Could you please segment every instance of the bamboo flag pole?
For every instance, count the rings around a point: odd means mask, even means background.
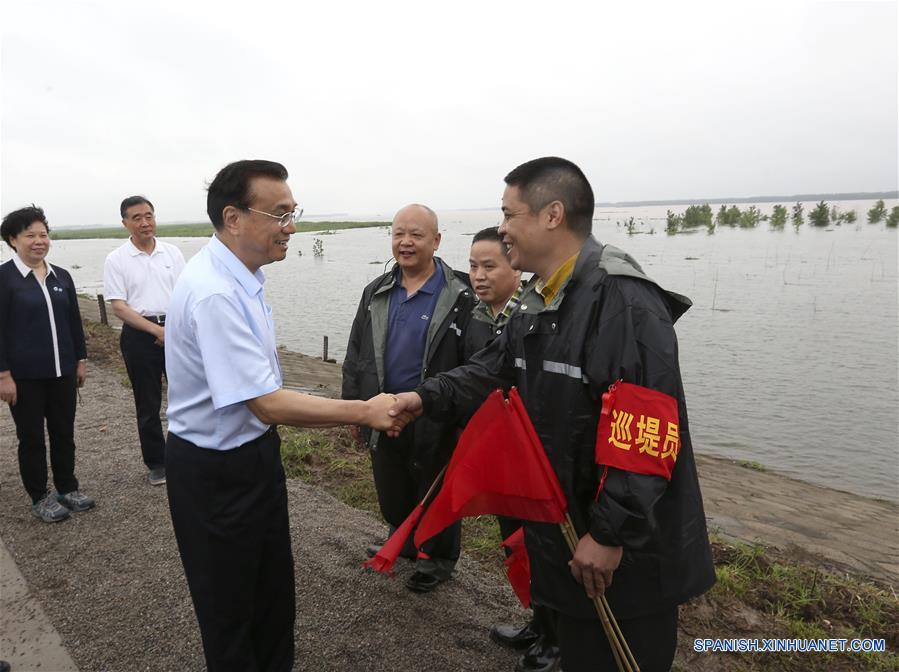
[[[601,621],[616,663],[619,672],[632,672],[632,669],[623,657],[623,653],[622,648],[615,631],[612,627],[608,617],[608,614],[598,598],[594,598],[593,602]],[[559,525],[573,557],[575,552],[577,543],[576,538],[576,534],[571,526],[570,518],[566,513],[566,520]]]
[[[392,576],[391,568],[402,551],[403,547],[409,542],[413,529],[419,521],[425,508],[441,482],[448,467],[446,464],[437,476],[427,492],[420,502],[407,517],[400,526],[393,530],[390,536],[371,558],[364,562],[362,566],[380,573],[384,573]]]
[[[619,672],[640,672],[640,668],[630,650],[604,595],[592,599],[610,644]],[[575,552],[578,539],[570,515],[566,512],[566,520],[560,523],[560,528],[573,556]]]
[[[432,495],[433,494],[445,473],[449,465],[446,463],[438,474],[423,498],[420,503],[422,506],[428,503]]]

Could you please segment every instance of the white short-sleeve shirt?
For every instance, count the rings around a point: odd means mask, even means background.
[[[175,283],[185,266],[184,256],[175,245],[156,239],[154,249],[150,255],[138,249],[129,238],[126,242],[108,254],[104,266],[104,295],[106,300],[120,299],[126,301],[129,306],[141,315],[150,316],[166,314],[169,302]]]
[[[168,383],[168,431],[204,449],[229,450],[258,437],[270,427],[259,420],[243,402],[281,389],[282,377],[276,346],[271,307],[265,303],[263,293],[264,275],[260,269],[253,273],[214,235],[207,244],[187,264],[175,287],[167,313],[165,358]]]

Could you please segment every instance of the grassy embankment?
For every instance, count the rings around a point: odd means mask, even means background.
[[[129,232],[122,226],[116,227],[102,227],[78,229],[54,229],[51,233],[50,238],[56,240],[91,239],[123,239],[129,237]],[[297,233],[332,231],[357,228],[365,228],[389,226],[390,222],[367,221],[335,222],[328,221],[316,222],[303,222],[297,226]],[[209,237],[214,230],[210,223],[193,223],[191,224],[169,224],[157,226],[157,237]]]
[[[715,533],[712,539],[718,581],[712,591],[682,608],[680,621],[682,634],[676,670],[689,671],[693,638],[848,638],[869,637],[886,639],[888,654],[816,653],[739,654],[707,653],[694,660],[705,670],[814,672],[860,670],[899,672],[899,602],[894,589],[860,576],[851,575],[802,557],[799,552],[789,553],[766,547],[732,542]],[[358,447],[348,429],[304,430],[282,427],[282,457],[288,476],[321,487],[350,506],[379,513],[367,449]],[[487,571],[502,573],[499,529],[492,515],[463,521],[463,545],[467,554]],[[121,368],[116,331],[93,322],[85,321],[90,361],[96,364]]]

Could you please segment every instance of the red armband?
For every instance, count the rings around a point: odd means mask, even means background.
[[[602,398],[602,409],[597,433],[596,454],[597,464],[640,474],[661,476],[670,481],[680,447],[679,428],[679,419],[676,399],[666,394],[641,386],[619,381],[610,386]]]

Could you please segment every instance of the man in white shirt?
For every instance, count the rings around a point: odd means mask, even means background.
[[[134,395],[140,444],[144,462],[149,470],[148,479],[153,486],[165,484],[165,439],[160,418],[162,378],[165,374],[165,317],[174,284],[185,265],[184,257],[177,247],[157,239],[154,206],[144,196],[132,196],[123,200],[120,207],[123,225],[131,233],[129,240],[108,255],[104,267],[104,295],[111,303],[113,312],[123,323],[120,346]]]
[[[207,211],[216,231],[207,244],[191,259],[173,292],[168,322],[169,422],[166,456],[169,481],[167,491],[173,527],[201,633],[208,671],[289,671],[294,663],[295,588],[285,479],[276,424],[317,427],[345,424],[366,425],[382,431],[399,428],[387,413],[396,398],[382,393],[367,401],[324,399],[283,389],[271,309],[264,297],[265,276],[260,267],[284,260],[299,210],[286,181],[288,174],[283,165],[265,160],[246,160],[226,165],[208,186]]]

